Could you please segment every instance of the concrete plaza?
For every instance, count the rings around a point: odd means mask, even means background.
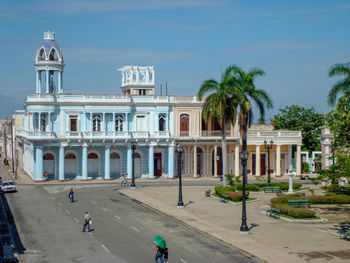
[[[350,262],[349,241],[339,239],[336,226],[341,222],[350,221],[350,207],[324,207],[316,208],[318,215],[329,220],[325,222],[306,222],[300,223],[288,222],[266,216],[262,212],[269,208],[269,201],[276,194],[260,193],[251,193],[251,197],[259,198],[258,200],[247,204],[248,225],[252,227],[248,234],[243,234],[239,231],[241,222],[241,205],[236,205],[229,203],[223,203],[212,197],[205,197],[204,192],[210,187],[202,186],[183,186],[183,195],[185,208],[181,209],[176,207],[178,198],[178,187],[144,187],[133,189],[123,188],[120,192],[160,212],[179,220],[188,225],[212,236],[232,246],[240,249],[264,261],[280,263],[285,262],[311,262],[315,263],[324,262]],[[310,185],[317,193],[321,192],[316,186]],[[305,194],[311,194],[307,190]]]

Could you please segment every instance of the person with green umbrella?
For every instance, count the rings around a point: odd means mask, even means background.
[[[163,237],[159,236],[154,236],[154,242],[156,245],[155,247],[156,251],[155,262],[158,263],[163,263],[164,250],[166,247],[166,242]]]

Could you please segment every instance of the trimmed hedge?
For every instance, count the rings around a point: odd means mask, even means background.
[[[279,186],[283,192],[289,189],[289,183],[285,182],[277,182],[275,183],[265,183],[247,184],[246,186],[246,190],[253,191],[262,191],[264,186]],[[302,184],[298,183],[293,183],[293,189],[296,190],[300,189],[302,186]],[[242,184],[237,184],[236,186],[237,190],[242,190]]]
[[[332,184],[327,187],[325,187],[328,192],[332,193],[341,192],[339,191],[344,191],[345,196],[346,195],[350,195],[350,187],[347,187],[341,186],[337,184]]]
[[[290,206],[287,204],[275,204],[271,206],[278,209],[279,209],[281,214],[282,214],[296,218],[313,218],[316,216],[316,212],[312,210],[303,208],[294,208]]]
[[[292,200],[303,199],[307,198],[310,202],[312,204],[349,204],[350,202],[350,196],[346,195],[337,195],[333,194],[325,196],[308,196],[306,197],[301,195],[295,194],[292,194],[288,195],[282,195],[276,198],[271,199],[271,203],[274,204],[288,204],[288,200]]]
[[[230,200],[235,201],[241,201],[242,199],[242,193],[240,192],[234,192],[234,187],[228,187],[224,188],[223,186],[217,186],[213,189],[215,189],[215,193],[219,196],[221,196],[225,194],[228,195]],[[247,192],[246,190],[246,198],[248,198],[249,194],[248,190]]]

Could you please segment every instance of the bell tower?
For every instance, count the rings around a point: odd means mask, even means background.
[[[63,74],[64,64],[62,52],[60,48],[57,44],[55,40],[55,33],[50,31],[44,33],[44,40],[40,47],[37,49],[35,59],[36,81],[36,93],[56,94],[56,93],[60,94],[63,93]]]

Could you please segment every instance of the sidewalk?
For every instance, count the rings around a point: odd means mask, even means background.
[[[176,207],[178,198],[178,187],[147,187],[132,189],[122,189],[118,191],[160,212],[176,219],[200,231],[208,234],[263,261],[274,263],[319,262],[350,262],[349,241],[341,240],[335,231],[329,230],[340,220],[346,220],[349,216],[334,215],[333,211],[328,214],[321,214],[330,221],[323,223],[292,223],[262,215],[262,211],[268,209],[269,201],[276,194],[256,193],[250,195],[259,199],[258,201],[247,203],[247,217],[248,226],[253,226],[249,233],[242,234],[239,230],[241,222],[241,205],[235,205],[228,203],[223,203],[212,197],[205,197],[204,192],[210,187],[213,191],[213,187],[193,186],[183,186],[183,192],[185,208],[181,209]]]

